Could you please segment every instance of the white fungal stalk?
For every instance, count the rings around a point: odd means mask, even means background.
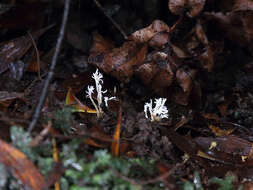
[[[97,94],[97,105],[95,102],[92,97],[92,95],[94,92],[94,86],[88,86],[87,91],[86,90],[87,96],[91,101],[95,108],[97,113],[97,117],[100,118],[104,112],[103,111],[101,105],[102,107],[103,98],[103,94],[107,92],[107,90],[103,91],[102,92],[103,77],[102,72],[101,74],[98,70],[98,68],[95,73],[93,73],[92,77],[95,81],[96,88]],[[108,101],[111,100],[116,99],[116,97],[104,97],[104,99],[106,107],[108,107]]]
[[[163,118],[168,118],[168,110],[166,106],[164,105],[167,99],[165,98],[158,98],[160,99],[155,99],[155,106],[153,109],[153,102],[151,98],[150,103],[145,103],[144,108],[145,117],[149,119],[148,114],[149,111],[151,121],[159,121]]]

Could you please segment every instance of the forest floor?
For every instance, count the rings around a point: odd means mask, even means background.
[[[57,49],[56,45],[59,40],[63,14],[66,10],[63,1],[57,0],[53,1],[27,0],[18,1],[4,0],[0,5],[0,121],[1,125],[0,142],[0,189],[42,189],[68,190],[109,189],[194,189],[198,190],[205,189],[252,189],[253,153],[252,147],[253,135],[253,94],[252,90],[253,80],[253,2],[249,0],[218,1],[212,0],[177,0],[147,1],[143,0],[101,1],[94,0],[80,1],[75,0],[71,1],[65,33],[54,70],[50,69]],[[44,89],[47,95],[41,109],[37,107]],[[52,70],[53,75],[48,90],[44,87]],[[40,110],[38,121],[34,113]],[[32,120],[36,124],[31,127]]]

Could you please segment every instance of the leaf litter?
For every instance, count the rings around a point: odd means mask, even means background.
[[[251,187],[252,157],[252,130],[253,118],[251,85],[252,81],[252,2],[248,0],[223,1],[201,0],[180,0],[158,1],[151,5],[142,1],[102,2],[95,1],[73,2],[70,12],[72,24],[66,36],[49,90],[36,127],[29,137],[29,143],[18,139],[19,143],[11,139],[11,135],[27,134],[20,130],[15,131],[13,125],[18,125],[20,129],[26,130],[38,101],[47,75],[60,25],[56,24],[62,15],[58,10],[63,10],[63,4],[59,0],[54,6],[47,2],[36,5],[28,1],[17,2],[5,1],[9,8],[0,15],[9,15],[5,23],[0,19],[1,32],[0,55],[0,101],[0,121],[3,127],[1,137],[3,141],[0,146],[4,153],[0,161],[18,181],[6,174],[6,185],[19,184],[36,189],[54,185],[55,189],[95,188],[105,187],[109,189],[117,188],[120,183],[125,189],[153,189],[185,189],[190,188],[209,189]],[[35,9],[42,8],[46,13],[39,15],[32,11],[19,16],[23,24],[15,22],[18,14],[26,12],[28,4]],[[96,86],[91,89],[96,72],[103,74],[103,78],[99,77],[96,81]],[[33,43],[27,32],[30,30],[37,47],[36,53],[33,48]],[[59,158],[53,157],[53,149],[56,150],[56,145]],[[41,79],[36,73],[41,69]],[[112,12],[108,11],[113,7],[118,7]],[[108,153],[99,149],[111,150]],[[38,18],[35,23],[31,17]],[[17,155],[22,157],[21,162]],[[109,98],[115,97],[116,101]],[[53,140],[54,149],[51,144]]]

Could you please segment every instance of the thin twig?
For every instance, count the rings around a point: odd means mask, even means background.
[[[107,14],[104,9],[101,5],[97,0],[94,0],[94,1],[97,6],[104,14],[113,24],[119,31],[123,36],[126,41],[128,38],[126,34],[123,30],[112,18],[112,17]]]
[[[31,39],[33,45],[35,49],[37,60],[38,73],[38,77],[41,82],[42,80],[40,72],[40,57],[38,49],[36,44],[33,38],[33,37],[29,31],[28,34]]]
[[[38,145],[47,134],[48,136],[48,134],[50,131],[52,124],[52,123],[50,120],[46,126],[44,126],[44,128],[40,133],[40,134],[33,139],[30,143],[30,147],[34,147]]]
[[[70,2],[70,0],[65,0],[64,10],[61,27],[58,37],[55,50],[49,72],[45,81],[40,98],[36,108],[31,122],[28,129],[29,134],[33,129],[37,123],[39,116],[41,112],[41,109],[44,103],[50,83],[54,73],[54,69],[56,65],[57,60],[64,35],[65,31],[65,29],[68,17]]]

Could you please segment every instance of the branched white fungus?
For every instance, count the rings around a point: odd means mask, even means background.
[[[149,119],[148,114],[149,111],[151,121],[159,121],[163,118],[168,118],[168,110],[166,106],[164,105],[167,99],[165,98],[158,98],[160,99],[155,99],[155,106],[153,109],[153,102],[151,98],[150,103],[145,103],[144,108],[145,117]]]

